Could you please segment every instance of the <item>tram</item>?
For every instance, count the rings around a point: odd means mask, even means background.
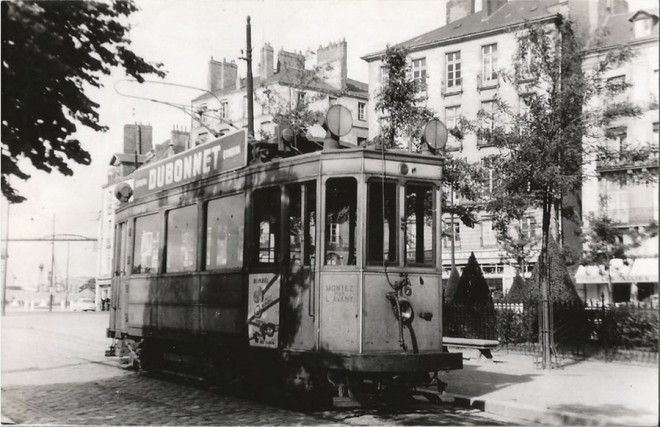
[[[131,188],[125,185],[117,192],[124,201],[116,212],[114,271],[108,337],[113,338],[113,351],[143,369],[183,371],[230,381],[278,377],[286,387],[340,396],[414,387],[437,380],[437,372],[462,368],[462,354],[442,351],[441,213],[440,208],[442,161],[438,156],[368,147],[349,147],[327,141],[323,148],[310,142],[305,149],[270,151],[280,154],[264,161],[244,129],[135,170]]]

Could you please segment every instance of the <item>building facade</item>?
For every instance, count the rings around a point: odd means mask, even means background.
[[[609,15],[602,24],[606,36],[591,51],[585,62],[585,69],[590,69],[609,52],[625,45],[632,49],[633,58],[608,72],[604,77],[608,83],[624,83],[627,88],[613,97],[603,97],[596,99],[591,107],[605,110],[608,106],[629,105],[639,108],[639,116],[621,118],[609,123],[601,131],[597,143],[602,143],[614,156],[606,160],[592,159],[585,167],[586,180],[582,192],[582,202],[584,214],[584,226],[589,228],[589,214],[609,217],[623,231],[646,228],[653,222],[658,223],[658,160],[657,151],[648,158],[636,158],[630,155],[635,149],[646,146],[659,147],[658,72],[659,66],[658,10],[635,10]],[[628,259],[613,259],[610,266],[612,288],[608,284],[608,278],[603,266],[581,266],[576,275],[578,290],[585,300],[601,300],[616,303],[645,301],[658,294],[658,236],[641,240],[639,246],[630,249],[627,254]],[[638,175],[648,173],[656,179],[639,179]]]
[[[426,104],[450,129],[456,127],[462,116],[481,127],[493,125],[491,120],[478,118],[479,110],[497,116],[495,99],[502,99],[515,109],[521,108],[522,104],[516,88],[503,80],[502,71],[513,69],[515,56],[520,42],[520,32],[526,22],[556,27],[560,18],[559,12],[563,6],[556,1],[488,1],[480,2],[453,0],[446,5],[449,24],[400,44],[410,50],[411,77],[420,80],[428,98]],[[498,243],[492,219],[483,211],[475,228],[465,227],[459,219],[444,215],[443,265],[445,279],[451,271],[453,241],[455,263],[459,270],[466,264],[470,254],[474,253],[492,290],[505,293],[512,284],[517,268]],[[449,155],[463,158],[473,163],[480,162],[485,168],[489,189],[495,187],[497,178],[488,167],[488,158],[501,152],[486,140],[478,138],[475,132],[459,140],[450,135],[445,149]],[[531,210],[512,232],[524,234],[534,241],[538,240],[531,249],[529,262],[524,268],[523,275],[529,277],[540,251],[541,213]],[[382,51],[362,57],[369,63],[369,79],[370,99],[375,99],[386,75],[381,58]],[[369,110],[369,137],[373,138],[380,133],[377,111]],[[453,203],[462,203],[459,195],[454,195]]]
[[[347,42],[341,41],[320,47],[316,52],[316,64],[307,64],[303,53],[279,50],[276,63],[273,49],[268,43],[260,50],[260,62],[254,78],[254,127],[257,140],[266,135],[273,135],[275,127],[273,116],[278,112],[293,108],[306,97],[310,110],[324,112],[335,104],[341,104],[352,112],[353,127],[350,133],[342,138],[343,142],[357,145],[367,141],[368,88],[366,84],[347,77]],[[191,132],[191,144],[196,145],[212,139],[234,128],[247,127],[248,112],[247,103],[246,79],[239,76],[237,63],[210,59],[208,72],[207,93],[192,100],[192,107],[201,120],[194,122]],[[322,131],[319,136],[325,136]]]

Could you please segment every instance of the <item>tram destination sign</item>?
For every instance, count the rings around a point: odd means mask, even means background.
[[[204,144],[136,170],[134,176],[134,193],[136,197],[144,196],[153,193],[171,188],[175,186],[192,182],[214,175],[242,167],[247,166],[247,131],[243,129],[234,133],[223,136],[213,141]]]

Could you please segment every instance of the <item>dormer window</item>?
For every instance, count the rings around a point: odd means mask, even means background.
[[[652,14],[650,14],[644,11],[637,11],[629,20],[633,22],[634,34],[636,39],[648,37],[652,36],[654,32],[658,22],[658,17]]]

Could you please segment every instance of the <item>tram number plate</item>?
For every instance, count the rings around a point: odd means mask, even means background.
[[[248,319],[247,318],[249,341],[250,345],[257,347],[277,348],[278,344],[279,320],[280,274],[268,273],[266,274],[254,274],[249,276],[249,286]]]

